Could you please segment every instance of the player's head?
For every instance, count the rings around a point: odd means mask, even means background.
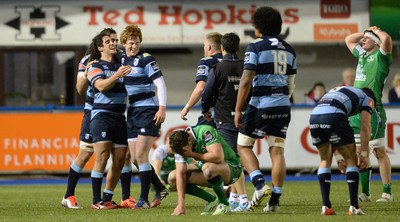
[[[137,54],[140,50],[142,39],[142,33],[140,28],[136,25],[129,25],[121,32],[120,37],[121,44],[123,45],[128,56],[133,56]]]
[[[276,10],[270,7],[260,7],[259,9],[258,7],[252,16],[252,19],[253,25],[256,30],[256,36],[259,37],[257,32],[258,32],[263,35],[272,36],[276,36],[280,34],[282,26],[282,19],[280,13]]]
[[[100,48],[104,47],[104,41],[106,37],[107,39],[107,40],[111,41],[110,34],[109,32],[104,32],[102,31],[94,37],[93,38],[91,43],[86,53],[91,55],[90,56],[89,61],[95,60],[99,60],[101,57],[101,52]],[[115,46],[116,48],[116,43]]]
[[[362,91],[375,102],[373,103],[376,104],[376,98],[372,90],[366,87],[362,88]]]
[[[228,53],[231,54],[236,54],[239,49],[240,39],[238,35],[232,32],[231,33],[227,33],[222,36],[221,41],[222,48]]]
[[[188,132],[181,130],[177,130],[172,133],[169,138],[169,144],[171,148],[174,152],[182,155],[185,147],[192,146],[193,143],[191,139],[190,140],[190,135]]]
[[[368,52],[376,50],[380,47],[381,43],[381,41],[378,35],[376,35],[373,31],[369,30],[366,30],[365,29],[363,38],[361,40],[361,44],[362,48]]]
[[[204,56],[207,57],[220,52],[221,50],[221,40],[222,36],[220,33],[216,32],[212,32],[207,34],[205,39],[204,42]]]

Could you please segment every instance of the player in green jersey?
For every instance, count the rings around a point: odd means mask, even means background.
[[[242,172],[242,168],[240,158],[232,149],[217,131],[216,129],[208,125],[196,125],[198,126],[188,128],[184,131],[181,130],[173,132],[170,137],[170,146],[175,153],[176,171],[176,186],[178,194],[178,203],[172,215],[180,215],[186,213],[185,206],[185,193],[193,194],[189,185],[197,185],[206,187],[211,186],[217,195],[219,204],[213,215],[226,214],[229,210],[229,205],[224,192],[223,185],[229,185],[238,180]],[[198,161],[196,165],[198,169],[189,171],[185,159],[190,157]]]
[[[345,39],[347,47],[358,60],[358,63],[354,85],[357,89],[365,87],[372,89],[377,100],[376,108],[371,120],[372,131],[372,135],[370,143],[370,147],[378,161],[380,174],[383,184],[383,194],[376,202],[390,202],[394,200],[391,191],[391,165],[390,160],[386,152],[385,145],[386,114],[382,104],[382,93],[385,81],[389,73],[389,69],[392,62],[392,40],[390,36],[378,27],[372,26],[363,32],[355,33],[348,35]],[[359,196],[360,201],[371,201],[370,184],[371,166],[369,168],[360,172],[360,179],[362,188],[362,192]],[[357,146],[359,147],[360,124],[360,115],[350,117],[350,123],[354,131]]]

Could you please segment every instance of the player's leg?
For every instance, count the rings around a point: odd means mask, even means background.
[[[331,172],[332,154],[332,150],[329,142],[326,142],[322,144],[317,146],[318,148],[319,153],[320,157],[320,162],[317,174],[318,176],[320,187],[321,194],[322,198],[322,205],[323,205],[321,214],[324,215],[333,215],[335,214],[332,208],[331,202],[330,199],[331,177]]]
[[[62,201],[62,206],[73,209],[80,209],[82,208],[78,203],[76,200],[75,193],[75,189],[78,182],[82,174],[83,169],[93,154],[93,146],[91,143],[87,143],[82,141],[80,141],[80,149],[78,155],[75,160],[71,164],[69,172],[68,177],[67,189]]]
[[[272,191],[271,196],[266,209],[267,212],[275,212],[279,211],[279,199],[282,194],[282,189],[286,172],[286,167],[284,153],[284,143],[285,139],[272,136],[269,136],[268,140],[271,146],[270,145],[269,151],[272,163],[272,168],[271,172],[272,180]],[[281,144],[272,141],[282,141]]]
[[[124,208],[131,208],[135,205],[137,201],[132,197],[131,196],[131,188],[132,168],[131,157],[130,153],[130,149],[129,148],[125,150],[127,151],[126,152],[124,165],[121,172],[120,179],[121,184],[122,196],[120,206]],[[129,140],[128,142],[128,147],[129,145]]]
[[[91,173],[92,185],[93,198],[92,203],[92,208],[99,209],[100,209],[101,193],[101,188],[104,174],[106,165],[111,152],[112,146],[113,146],[111,142],[101,141],[103,142],[96,142],[93,144],[95,153],[95,161],[93,169]]]
[[[374,149],[374,154],[378,161],[380,174],[383,185],[382,196],[376,201],[379,202],[391,202],[393,201],[393,197],[391,191],[391,163],[384,146],[377,148]]]

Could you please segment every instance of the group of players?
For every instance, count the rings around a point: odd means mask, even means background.
[[[270,7],[260,7],[251,15],[256,38],[246,49],[244,62],[237,55],[240,39],[235,33],[209,33],[204,42],[204,57],[197,66],[196,86],[181,114],[184,121],[188,112],[198,101],[202,100],[202,113],[196,126],[170,133],[167,146],[175,153],[174,161],[177,167],[167,178],[168,183],[177,190],[178,202],[172,215],[185,215],[185,193],[204,199],[207,203],[203,213],[217,215],[229,212],[242,212],[254,210],[269,196],[264,212],[278,212],[286,170],[284,151],[287,129],[291,119],[290,98],[294,92],[297,67],[295,53],[291,46],[277,35],[281,33],[282,21],[279,12]],[[91,175],[93,192],[92,209],[113,209],[119,206],[112,200],[113,192],[120,178],[122,187],[122,207],[139,208],[157,207],[168,194],[168,190],[157,175],[148,158],[149,151],[164,119],[167,93],[162,74],[153,57],[139,48],[142,41],[140,29],[136,25],[126,26],[120,37],[124,50],[118,53],[116,32],[111,29],[105,29],[93,39],[86,57],[82,59],[76,87],[81,94],[87,86],[85,110],[81,133],[81,148],[77,158],[71,165],[66,193],[63,198],[62,205],[69,208],[81,208],[75,198],[74,191],[83,168],[94,152],[96,159]],[[347,46],[359,60],[354,87],[336,87],[325,95],[311,113],[310,124],[312,138],[320,153],[321,161],[318,171],[322,200],[322,215],[335,215],[329,198],[332,156],[336,156],[340,167],[346,174],[350,196],[349,215],[365,214],[358,206],[358,201],[370,201],[369,180],[371,169],[369,160],[370,146],[378,159],[381,176],[384,185],[382,197],[377,202],[393,202],[391,191],[391,165],[384,146],[385,115],[381,100],[384,81],[388,75],[391,62],[391,37],[373,25],[365,32],[352,34],[346,38]],[[272,163],[272,188],[266,185],[256,156],[252,150],[255,140],[268,135],[269,151]],[[131,162],[138,167],[141,184],[141,193],[138,202],[130,196]],[[255,189],[252,200],[248,201],[245,190],[243,168],[247,171]],[[113,162],[107,176],[105,188],[101,197],[101,184],[106,165],[111,153]],[[150,184],[155,187],[156,193],[151,205],[148,199]],[[223,185],[232,185],[232,191],[227,201]],[[199,187],[212,187],[216,196]],[[126,95],[129,99],[129,106],[125,122]],[[359,178],[361,178],[362,194],[358,196]],[[209,110],[214,106],[214,116]],[[188,158],[196,160],[188,164]]]

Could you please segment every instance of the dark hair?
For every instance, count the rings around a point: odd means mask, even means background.
[[[223,35],[221,39],[221,43],[226,52],[230,53],[231,54],[235,54],[239,49],[240,39],[238,35],[232,32],[231,33],[227,33]]]
[[[375,96],[373,92],[370,88],[364,87],[363,89],[362,87],[362,91],[369,97],[374,100],[375,105],[377,101]]]
[[[182,130],[177,130],[179,131],[175,131],[170,135],[169,140],[169,144],[172,150],[176,153],[181,154],[183,149],[181,149],[189,144],[189,133],[186,132]]]
[[[109,36],[112,34],[117,34],[115,30],[111,28],[105,28],[98,34],[93,38],[91,43],[85,54],[88,55],[90,55],[88,62],[95,60],[99,60],[101,58],[101,54],[99,50],[98,51],[98,47],[103,46],[103,42],[102,38],[105,36]]]
[[[276,10],[271,7],[259,7],[261,8],[257,8],[252,17],[253,26],[257,29],[258,29],[261,34],[271,36],[277,36],[280,34],[282,27],[282,19],[280,13]]]

